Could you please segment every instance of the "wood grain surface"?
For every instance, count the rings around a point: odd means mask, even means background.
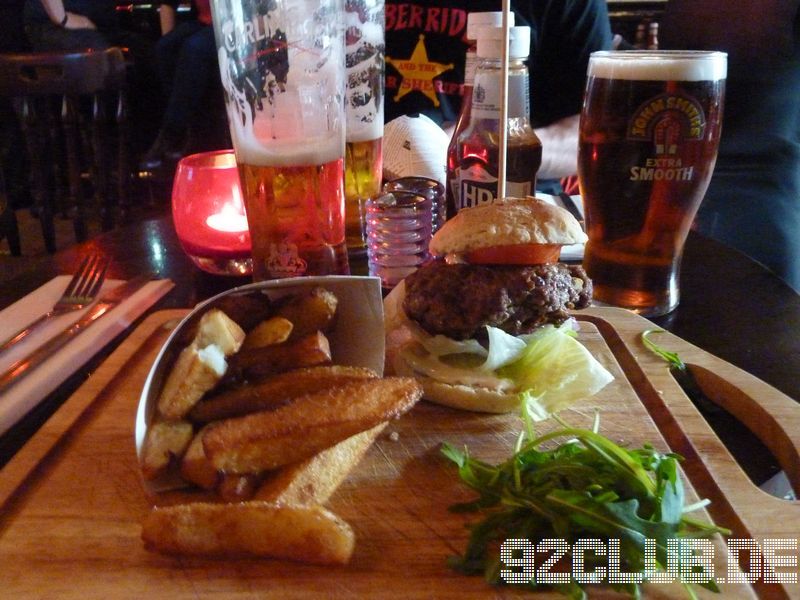
[[[167,557],[145,551],[140,539],[140,523],[152,504],[142,489],[133,438],[134,417],[143,382],[168,329],[186,311],[174,310],[151,314],[0,472],[0,596],[27,598],[200,598],[302,598],[306,597],[443,598],[531,597],[531,593],[514,587],[491,588],[481,578],[458,575],[446,566],[446,557],[464,550],[469,516],[450,513],[447,506],[474,496],[458,480],[455,468],[439,454],[441,442],[468,446],[473,456],[498,462],[508,455],[522,424],[516,416],[472,414],[421,403],[399,421],[390,423],[356,469],[328,502],[328,507],[350,523],[358,536],[353,560],[347,567],[327,568],[265,560],[220,560]],[[588,427],[599,409],[602,432],[621,444],[650,442],[659,449],[677,451],[687,456],[684,469],[698,495],[712,499],[711,513],[719,523],[734,528],[734,538],[800,538],[800,506],[764,494],[752,485],[669,374],[665,364],[645,350],[638,337],[651,323],[625,311],[600,308],[582,312],[581,339],[617,379],[597,396],[562,414],[570,424]],[[692,364],[708,393],[751,426],[797,480],[800,419],[796,403],[751,376],[666,333],[659,341]],[[759,585],[723,586],[721,598],[800,597],[800,588]],[[646,587],[647,598],[687,597],[679,584]],[[723,541],[718,539],[717,574],[724,574],[726,559]],[[599,585],[589,597],[617,597]],[[548,593],[536,593],[534,597],[558,597]]]

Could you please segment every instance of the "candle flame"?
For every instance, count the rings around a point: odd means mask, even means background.
[[[238,193],[238,185],[233,195],[234,201],[225,203],[220,212],[209,216],[206,220],[206,224],[211,228],[220,231],[232,233],[239,233],[247,231],[248,227],[241,201],[241,197]],[[235,203],[238,198],[238,207]]]

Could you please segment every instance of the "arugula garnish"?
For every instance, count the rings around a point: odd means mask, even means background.
[[[676,352],[670,351],[658,345],[651,339],[654,334],[666,332],[662,329],[653,328],[644,331],[640,336],[645,347],[668,363],[670,372],[692,402],[706,414],[717,415],[724,413],[723,409],[716,405],[702,390],[691,371]]]
[[[498,465],[492,465],[471,457],[466,447],[461,451],[446,443],[442,444],[441,452],[457,465],[461,479],[479,494],[475,500],[450,506],[453,512],[480,512],[484,519],[471,526],[471,534],[464,556],[451,557],[450,566],[466,574],[483,574],[491,584],[502,584],[501,571],[508,566],[500,561],[499,546],[504,540],[524,538],[535,542],[545,539],[565,540],[570,547],[577,541],[591,539],[620,539],[621,568],[627,572],[643,572],[645,568],[645,540],[655,540],[656,568],[663,571],[667,562],[667,540],[681,538],[708,538],[716,533],[731,534],[727,529],[686,517],[687,513],[707,505],[706,500],[691,506],[684,506],[684,493],[678,469],[681,455],[660,453],[648,444],[633,450],[623,448],[598,432],[599,422],[596,417],[593,430],[570,427],[559,418],[560,429],[538,437],[534,435],[532,422],[522,411],[526,430],[519,436],[513,456]],[[552,586],[571,598],[586,598],[586,587],[571,577],[569,582]],[[641,592],[639,584],[628,583],[611,586],[638,598]],[[586,554],[587,567],[605,564],[606,558]],[[702,586],[719,592],[713,580]],[[539,585],[534,579],[524,585],[535,588]],[[685,585],[688,596],[696,597],[691,588]]]

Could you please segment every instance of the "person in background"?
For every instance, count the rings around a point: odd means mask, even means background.
[[[611,49],[612,37],[605,0],[511,0],[516,26],[531,26],[530,78],[531,122],[543,146],[543,159],[539,174],[540,179],[562,178],[577,173],[578,125],[590,52]],[[386,0],[386,71],[385,120],[389,121],[404,114],[423,113],[445,128],[455,122],[460,111],[467,44],[465,38],[467,13],[502,10],[499,0],[472,0],[465,3],[457,0]]]
[[[694,224],[698,231],[732,246],[766,265],[800,293],[800,0],[753,0],[733,3],[726,0],[669,0],[660,28],[660,47],[667,49],[697,49],[720,50],[728,53],[728,70],[722,132],[718,157],[709,187]]]
[[[159,11],[162,36],[156,44],[156,63],[163,93],[166,99],[166,107],[157,139],[143,157],[140,166],[144,171],[159,168],[164,162],[175,162],[188,151],[190,126],[209,89],[219,78],[214,34],[209,0],[194,0],[193,5],[197,16],[193,20],[176,23],[177,0],[171,3],[162,4]]]
[[[133,136],[134,150],[139,151],[150,143],[154,136],[153,115],[160,115],[161,109],[158,95],[153,92],[157,87],[153,56],[153,43],[144,36],[121,28],[118,23],[115,2],[111,0],[25,0],[23,18],[26,35],[33,50],[37,52],[82,52],[88,50],[104,50],[113,46],[126,48],[133,65],[129,72],[128,86],[132,120],[136,125]]]
[[[96,2],[89,0],[26,0],[24,9],[25,31],[35,51],[81,51],[87,49],[102,50],[114,45],[122,45],[119,38],[124,34],[117,27],[114,4],[108,1]]]

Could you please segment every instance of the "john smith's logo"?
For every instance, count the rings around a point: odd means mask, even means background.
[[[694,98],[672,94],[662,94],[649,100],[638,107],[628,124],[627,139],[653,142],[657,155],[672,155],[676,153],[680,140],[703,140],[706,124],[706,117],[700,104]]]

